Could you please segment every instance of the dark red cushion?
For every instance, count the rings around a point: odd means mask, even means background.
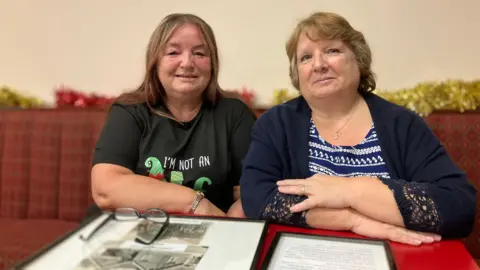
[[[430,127],[440,140],[448,153],[457,166],[466,173],[471,183],[478,189],[480,189],[480,155],[478,150],[480,146],[480,122],[479,111],[462,113],[454,112],[437,112],[426,117],[426,121]],[[476,205],[477,213],[472,233],[468,237],[464,239],[464,243],[467,249],[474,258],[480,259],[480,193],[477,193],[477,200]]]
[[[25,219],[10,219],[0,218],[0,269],[7,269],[13,266],[13,265],[26,258],[63,235],[68,232],[75,229],[79,223],[57,220]]]
[[[103,127],[106,112],[102,110],[81,110],[43,109],[41,110],[0,110],[0,218],[11,218],[58,219],[78,222],[84,217],[86,209],[92,204],[90,181],[90,174],[92,159],[96,141]]]

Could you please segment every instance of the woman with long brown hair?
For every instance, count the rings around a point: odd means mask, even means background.
[[[95,149],[92,172],[92,192],[95,203],[102,209],[130,207],[143,211],[149,208],[160,208],[169,212],[239,216],[244,216],[237,190],[241,171],[241,162],[250,144],[250,133],[256,117],[240,99],[227,97],[218,85],[219,62],[215,36],[210,26],[199,17],[191,14],[172,14],[165,17],[154,31],[149,42],[146,55],[146,72],[144,80],[138,88],[131,92],[121,95],[112,106],[106,123]]]

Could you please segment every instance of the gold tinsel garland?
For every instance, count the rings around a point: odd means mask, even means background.
[[[276,105],[283,103],[294,98],[298,96],[298,91],[293,94],[289,92],[290,91],[286,88],[281,88],[279,89],[275,89],[273,92],[273,104]]]
[[[43,107],[44,103],[40,100],[36,98],[32,97],[25,96],[19,93],[15,90],[9,87],[3,86],[0,89],[0,107],[5,108],[32,108]]]
[[[421,83],[412,88],[407,88],[390,91],[380,89],[376,89],[374,93],[392,102],[410,109],[422,116],[426,116],[437,110],[453,110],[461,112],[471,110],[475,110],[480,107],[480,80],[469,81],[457,80],[449,80],[441,82],[429,82]],[[34,97],[25,96],[10,87],[4,86],[0,88],[0,107],[13,107],[28,108],[43,107],[45,103]],[[279,104],[298,96],[298,92],[290,93],[288,89],[284,88],[274,90],[274,105]]]
[[[453,110],[463,112],[470,110],[476,110],[480,105],[480,80],[471,81],[453,80],[448,80],[443,82],[431,82],[421,83],[412,88],[404,89],[400,89],[395,91],[375,90],[374,93],[392,102],[405,107],[417,113],[422,116],[426,116],[437,110]]]
[[[407,108],[422,116],[426,116],[437,110],[453,110],[463,112],[470,110],[475,110],[480,107],[480,80],[469,81],[457,80],[448,80],[441,82],[429,82],[421,83],[412,88],[405,88],[392,91],[377,89],[373,92],[394,103]],[[297,96],[299,94],[289,94],[288,89],[278,89],[274,91],[274,104],[279,104],[289,100]]]

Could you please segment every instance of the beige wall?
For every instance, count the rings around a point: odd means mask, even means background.
[[[221,55],[221,69],[220,82],[224,88],[239,88],[245,85],[255,89],[259,105],[266,105],[271,102],[273,89],[286,87],[292,89],[288,77],[288,63],[284,50],[285,41],[290,31],[298,19],[314,11],[331,11],[339,13],[349,19],[353,25],[364,32],[372,48],[374,56],[373,67],[378,76],[378,87],[391,89],[412,86],[418,82],[426,80],[442,80],[447,78],[472,79],[480,77],[480,0],[407,0],[387,1],[367,0],[337,1],[309,0],[244,0],[240,1],[220,0],[186,1],[140,0],[0,0],[0,85],[9,85],[48,101],[53,101],[53,87],[63,83],[82,90],[115,95],[138,84],[143,75],[144,50],[150,34],[162,17],[171,12],[192,12],[202,17],[211,24],[217,36]]]

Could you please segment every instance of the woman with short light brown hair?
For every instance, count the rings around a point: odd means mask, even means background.
[[[469,184],[465,175],[452,161],[439,141],[419,116],[408,110],[385,100],[371,92],[375,87],[375,80],[371,67],[371,52],[363,34],[351,26],[345,18],[333,13],[318,12],[301,21],[294,30],[286,46],[292,83],[301,93],[299,97],[271,109],[262,115],[254,126],[251,145],[244,161],[243,173],[240,182],[243,207],[248,217],[266,219],[288,224],[335,230],[349,230],[365,236],[383,238],[414,245],[438,241],[442,237],[465,237],[471,232],[475,214],[475,189]]]

